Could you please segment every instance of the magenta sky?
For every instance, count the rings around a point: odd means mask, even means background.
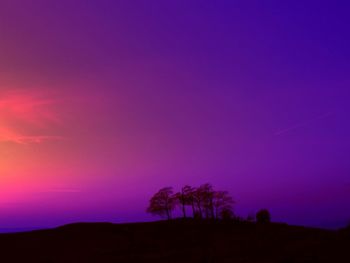
[[[350,220],[350,144],[349,103],[350,65],[349,4],[345,1],[211,1],[145,1],[70,0],[50,1],[2,0],[0,4],[0,228],[17,227],[46,227],[76,221],[136,221],[153,219],[144,212],[150,195],[162,186],[196,185],[207,182],[230,191],[237,201],[236,211],[243,216],[264,207],[269,208],[275,220],[317,226],[339,226]]]

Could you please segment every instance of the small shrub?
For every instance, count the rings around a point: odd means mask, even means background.
[[[255,215],[253,214],[249,214],[246,219],[247,222],[254,222],[255,220]]]
[[[222,219],[223,220],[232,220],[234,218],[234,214],[232,210],[230,209],[223,209],[220,214],[220,216]]]
[[[258,211],[256,215],[256,219],[257,223],[264,223],[262,224],[270,223],[271,221],[271,217],[270,212],[266,209],[261,209],[263,210]]]

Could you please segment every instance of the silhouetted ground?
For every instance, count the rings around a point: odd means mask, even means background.
[[[350,262],[350,231],[331,231],[291,226],[281,224],[259,225],[247,223],[219,222],[199,222],[190,220],[186,221],[178,220],[179,221],[129,224],[85,223],[68,225],[54,229],[12,234],[0,234],[0,262],[10,263],[15,262],[55,263],[60,262],[64,263],[113,262],[117,263],[138,262],[170,263],[175,262],[184,263],[188,262],[203,263],[216,262],[245,263],[265,262],[293,263],[300,262]]]

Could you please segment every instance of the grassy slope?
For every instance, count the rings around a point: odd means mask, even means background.
[[[83,224],[73,224],[54,229],[13,234],[0,234],[0,262],[43,262],[47,263],[62,262],[86,263],[91,262],[119,262],[123,263],[132,262],[184,262],[250,262],[278,262],[282,263],[303,262],[350,262],[350,240],[348,233],[341,233],[323,230],[274,224],[264,226],[251,224],[197,222],[191,221],[175,221],[171,222],[160,222],[116,225],[107,223]]]

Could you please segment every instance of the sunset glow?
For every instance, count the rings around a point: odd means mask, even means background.
[[[36,94],[32,94],[29,92],[12,92],[1,94],[0,107],[0,120],[1,124],[0,131],[0,141],[4,142],[23,143],[40,143],[46,140],[60,138],[56,136],[45,134],[45,130],[49,129],[52,123],[57,124],[59,121],[58,116],[50,108],[55,103],[53,100],[41,98]]]
[[[2,0],[0,4],[0,228],[23,227],[48,227],[76,221],[104,221],[121,222],[153,220],[145,211],[150,195],[163,186],[197,185],[208,182],[231,193],[236,201],[235,210],[243,216],[265,207],[270,209],[275,220],[299,224],[332,227],[342,225],[350,219],[349,203],[350,198],[349,133],[349,83],[350,40],[348,32],[348,4],[328,3],[299,4],[292,1],[228,1],[86,1]]]

